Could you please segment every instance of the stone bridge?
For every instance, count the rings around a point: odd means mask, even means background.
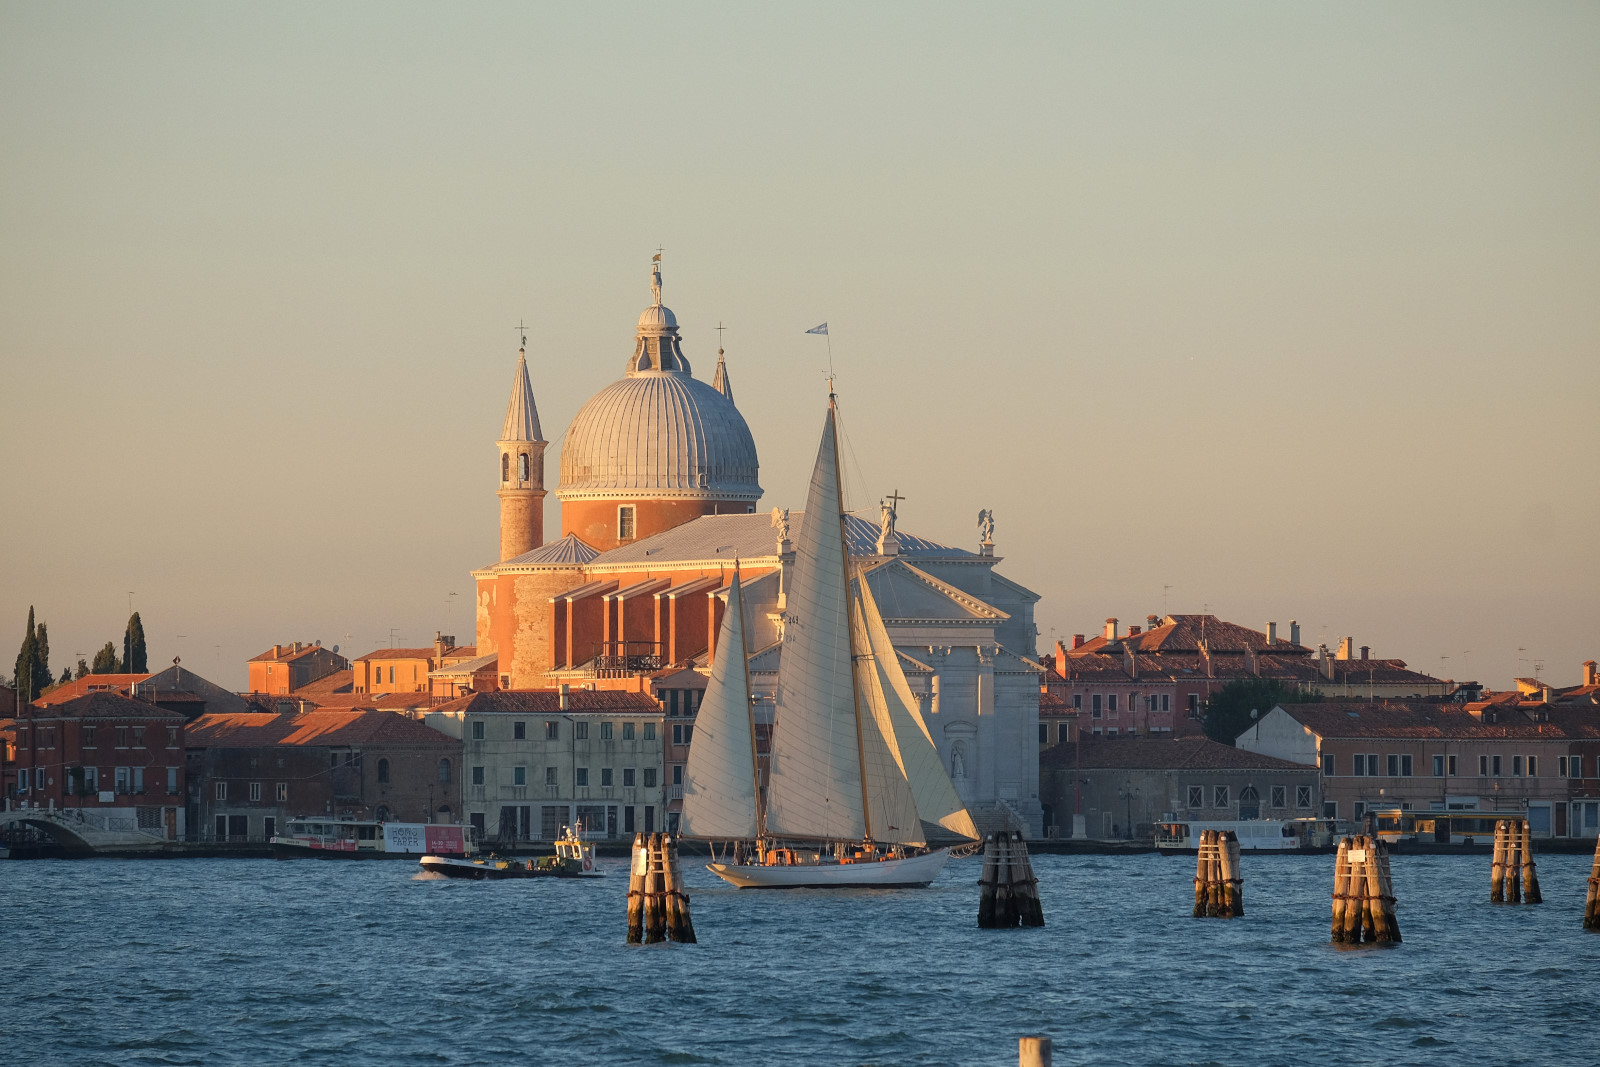
[[[106,812],[80,809],[23,808],[0,811],[0,828],[22,824],[46,833],[64,847],[69,853],[84,854],[104,852],[159,851],[169,845],[164,829],[141,829],[113,819]]]

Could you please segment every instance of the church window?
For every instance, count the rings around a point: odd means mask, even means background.
[[[632,540],[635,536],[635,508],[631,506],[619,506],[618,511],[618,540]]]
[[[502,453],[502,482],[509,481],[509,454]]]
[[[440,785],[447,786],[451,783],[451,764],[450,759],[446,758],[439,761],[438,772],[438,780]]]
[[[529,457],[527,453],[521,453],[519,456],[519,481],[526,482],[530,480],[529,467]]]

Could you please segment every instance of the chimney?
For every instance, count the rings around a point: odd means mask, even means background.
[[[1331,680],[1333,676],[1332,658],[1326,645],[1320,644],[1318,650],[1318,656],[1320,660],[1321,672],[1326,679]]]
[[[302,643],[299,641],[295,641],[293,644],[293,650],[295,653],[299,653],[303,647]]]
[[[1136,624],[1131,624],[1128,630],[1127,636],[1130,637],[1138,636],[1141,632],[1141,627]]]
[[[1084,634],[1074,634],[1072,640],[1072,648],[1075,649],[1079,648],[1086,643]]]
[[[1277,623],[1273,621],[1268,621],[1266,628],[1266,642],[1269,646],[1277,644]]]
[[[274,660],[281,658],[282,650],[282,646],[278,644],[274,644],[272,652]]]
[[[1588,686],[1592,686],[1600,684],[1600,678],[1597,678],[1597,664],[1595,660],[1588,660],[1583,663],[1583,685]]]
[[[1345,636],[1341,641],[1336,658],[1342,660],[1351,660],[1354,648],[1353,637]]]
[[[1292,620],[1289,624],[1289,639],[1292,644],[1296,645],[1300,645],[1300,627],[1297,621]]]
[[[561,683],[559,687],[559,709],[564,712],[569,710],[570,706],[570,685],[567,683]]]
[[[1106,619],[1104,633],[1105,640],[1109,642],[1118,640],[1118,619],[1114,617]]]
[[[1160,622],[1160,618],[1153,614],[1146,616],[1146,631],[1156,629]]]
[[[1064,677],[1066,674],[1066,652],[1059,640],[1055,641],[1055,650],[1056,670]]]
[[[1554,703],[1554,691],[1550,686],[1546,685],[1541,687],[1541,702],[1546,705]]]
[[[448,646],[440,631],[436,631],[434,643],[435,658],[441,660],[445,651]]]
[[[1369,660],[1370,646],[1360,646],[1360,660]]]

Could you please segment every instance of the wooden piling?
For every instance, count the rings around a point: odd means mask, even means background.
[[[1524,820],[1522,824],[1522,886],[1524,902],[1530,904],[1542,904],[1542,895],[1537,877],[1530,820]]]
[[[698,943],[693,927],[689,899],[684,889],[675,838],[665,837],[663,847],[663,868],[667,939],[681,943]]]
[[[1600,931],[1600,839],[1597,839],[1595,853],[1587,888],[1584,928],[1593,931]]]
[[[1224,917],[1242,917],[1244,913],[1240,859],[1241,847],[1235,832],[1230,830],[1223,833],[1218,854],[1221,866],[1220,877],[1224,900]]]
[[[644,938],[644,885],[648,862],[648,852],[644,834],[637,833],[634,840],[627,898],[628,944],[642,943]]]
[[[1363,835],[1341,841],[1336,859],[1333,916],[1331,941],[1344,944],[1375,943],[1400,943],[1402,939],[1394,907],[1395,903],[1387,853],[1377,838]]]
[[[1334,886],[1332,902],[1331,940],[1335,943],[1345,943],[1345,925],[1346,911],[1349,905],[1349,869],[1348,852],[1352,840],[1346,836],[1339,842],[1336,856]]]
[[[980,877],[979,927],[987,929],[1045,925],[1037,890],[1037,880],[1031,869],[1031,862],[1020,832],[1003,831],[986,835],[983,867]]]
[[[1200,836],[1197,851],[1194,917],[1231,917],[1243,916],[1239,855],[1240,847],[1236,835],[1230,831],[1203,830]]]
[[[1047,1036],[1026,1036],[1019,1039],[1019,1067],[1052,1067],[1052,1039]]]
[[[1508,824],[1504,819],[1495,824],[1491,870],[1491,902],[1496,903],[1504,902],[1504,878]]]
[[[658,943],[666,939],[666,925],[660,856],[662,834],[654,833],[647,838],[648,860],[644,888],[644,903],[645,943]]]

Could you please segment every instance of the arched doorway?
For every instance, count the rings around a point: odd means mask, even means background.
[[[1252,785],[1246,785],[1239,793],[1239,816],[1240,820],[1255,819],[1260,818],[1260,803],[1258,790]]]

